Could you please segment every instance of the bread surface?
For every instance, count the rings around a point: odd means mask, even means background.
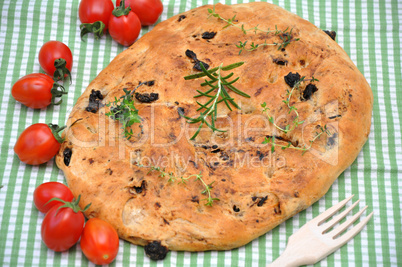
[[[86,213],[87,217],[98,217],[112,224],[121,238],[138,245],[146,245],[155,240],[172,250],[200,251],[232,249],[248,243],[311,205],[325,194],[338,176],[355,160],[369,134],[373,97],[369,85],[345,52],[329,35],[309,22],[277,6],[265,2],[234,5],[215,5],[215,11],[224,18],[235,18],[235,24],[249,30],[254,27],[291,32],[292,42],[283,49],[278,49],[278,45],[260,47],[253,51],[243,51],[239,54],[238,41],[257,44],[281,42],[280,34],[249,31],[245,35],[240,28],[233,25],[225,28],[226,22],[208,14],[212,6],[204,6],[182,13],[162,22],[114,59],[89,85],[77,102],[68,118],[64,141],[55,161],[64,173],[68,184],[75,196],[81,195],[81,207],[92,203]],[[240,62],[245,64],[233,70],[237,88],[248,94],[250,99],[228,91],[241,108],[229,110],[223,102],[218,105],[216,127],[227,132],[213,132],[206,126],[194,140],[189,140],[199,125],[189,125],[179,113],[183,111],[185,116],[194,117],[199,114],[197,102],[206,103],[205,97],[194,99],[204,79],[185,80],[184,76],[200,72],[193,68],[195,62],[186,56],[186,49],[195,52],[198,59],[214,67]],[[105,115],[111,109],[106,104],[123,95],[123,87],[141,93],[158,93],[158,99],[150,103],[134,102],[143,121],[132,126],[134,135],[129,141],[125,137],[120,123]],[[291,72],[307,79],[292,94],[289,104],[297,108],[301,124],[287,134],[272,125],[260,104],[265,102],[278,127],[291,126],[296,116],[284,103],[291,88],[283,78]],[[211,206],[206,206],[205,185],[193,176],[183,184],[179,178],[200,173],[205,184],[212,184],[211,197],[217,198]],[[280,149],[290,142],[292,147],[307,147],[324,125],[332,134],[323,134],[312,143],[311,149],[305,152],[292,148]],[[92,90],[100,91],[99,108],[95,113],[87,111]],[[178,179],[173,182],[150,169],[151,165],[173,173]],[[314,84],[318,90],[307,99],[302,96],[308,84]],[[263,144],[264,138],[276,136],[274,153],[271,144]],[[210,39],[201,38],[204,32],[217,33]],[[137,85],[145,81],[154,81],[153,85]],[[312,77],[318,80],[309,82]]]

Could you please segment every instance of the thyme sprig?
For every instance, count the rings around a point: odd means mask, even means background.
[[[289,141],[287,145],[280,145],[275,142],[276,139],[275,136],[269,137],[265,137],[263,144],[267,144],[270,143],[271,145],[271,150],[272,154],[275,150],[275,147],[279,147],[283,150],[287,149],[288,148],[302,151],[302,155],[309,150],[310,150],[315,140],[319,138],[324,133],[331,137],[332,133],[328,130],[326,125],[323,126],[325,127],[320,126],[320,131],[316,133],[316,134],[312,140],[309,140],[309,145],[307,148],[304,144],[303,147],[301,147],[293,146],[291,142],[290,143]]]
[[[273,33],[275,36],[279,36],[282,42],[267,43],[266,39],[265,42],[260,44],[251,43],[249,48],[246,46],[248,41],[243,42],[239,41],[239,45],[235,45],[240,49],[239,54],[244,50],[249,51],[254,51],[260,47],[269,46],[278,46],[278,50],[286,47],[292,42],[298,41],[300,38],[292,38],[292,29],[286,28],[285,30],[279,30],[275,24],[275,30],[270,30],[269,28],[266,30],[262,29],[257,26],[247,29],[245,28],[244,24],[237,24],[236,15],[231,18],[227,19],[216,13],[215,8],[215,4],[212,9],[208,9],[209,17],[215,17],[227,23],[223,28],[224,29],[230,26],[233,26],[240,29],[245,35],[251,31],[256,34],[260,32],[267,34]]]
[[[211,194],[211,190],[214,188],[212,186],[215,181],[211,182],[210,184],[206,184],[204,180],[203,180],[201,175],[199,175],[196,177],[196,181],[198,180],[204,185],[205,189],[205,190],[202,191],[201,194],[208,194],[208,197],[205,199],[201,199],[208,201],[204,204],[207,206],[212,206],[214,200],[215,201],[219,201],[219,199],[217,198],[212,198]]]
[[[130,140],[133,135],[133,130],[132,132],[131,126],[135,123],[141,123],[141,118],[138,114],[138,109],[135,107],[134,102],[133,94],[132,93],[136,90],[128,90],[124,88],[123,90],[125,94],[119,98],[115,97],[115,100],[106,104],[109,108],[111,105],[110,111],[105,114],[113,119],[121,122],[125,137]]]
[[[149,174],[154,171],[159,173],[159,177],[163,178],[168,177],[168,182],[172,182],[180,181],[177,183],[182,184],[186,184],[190,179],[191,178],[195,177],[195,181],[200,181],[205,188],[201,193],[202,194],[207,194],[207,198],[201,200],[206,201],[205,205],[208,206],[212,206],[214,201],[219,201],[219,199],[217,198],[213,198],[211,192],[213,188],[213,182],[209,184],[205,183],[206,182],[202,179],[202,175],[201,172],[198,174],[194,174],[187,176],[182,176],[178,177],[172,172],[166,172],[165,168],[162,168],[158,166],[152,166],[154,165],[147,166],[137,163],[136,165],[139,167],[146,167],[150,168],[149,172],[146,174]]]
[[[203,72],[197,74],[184,77],[185,80],[194,79],[207,76],[204,83],[201,83],[201,86],[209,86],[210,88],[205,91],[197,90],[198,94],[193,98],[206,97],[210,99],[205,103],[195,102],[200,106],[196,111],[201,111],[199,116],[196,118],[191,118],[181,113],[179,114],[186,119],[188,124],[193,124],[200,123],[199,127],[190,140],[194,140],[199,133],[205,123],[213,131],[225,132],[225,130],[221,130],[215,127],[215,123],[218,115],[217,106],[219,103],[224,102],[230,111],[232,111],[231,105],[237,109],[241,109],[228,92],[228,90],[247,98],[251,98],[249,95],[236,88],[233,84],[238,81],[240,77],[238,77],[232,80],[228,80],[234,75],[233,72],[226,76],[222,76],[222,70],[230,70],[238,67],[244,64],[244,62],[239,62],[226,66],[220,65],[220,66],[207,71],[201,63],[200,66]],[[208,116],[211,121],[208,121]]]
[[[300,90],[300,85],[304,82],[310,81],[314,82],[319,80],[315,78],[307,79],[304,75],[296,82],[291,89],[287,89],[286,99],[281,102],[286,104],[289,110],[288,113],[294,112],[296,115],[291,124],[287,124],[284,128],[276,124],[273,116],[270,115],[268,111],[271,110],[267,106],[266,102],[261,104],[262,110],[263,113],[267,114],[269,122],[270,122],[279,130],[286,134],[290,132],[300,125],[305,122],[299,120],[299,114],[296,107],[290,104],[291,102],[291,98],[295,90]],[[313,139],[309,141],[310,144],[307,148],[304,144],[302,147],[293,146],[291,142],[286,145],[279,145],[274,141],[276,140],[275,136],[265,137],[263,144],[271,143],[271,151],[274,152],[276,146],[281,147],[279,148],[284,149],[289,148],[297,150],[301,150],[303,154],[311,148],[314,141],[319,138],[322,134],[326,133],[329,137],[332,135],[325,124],[324,127],[320,126],[320,131],[316,133]]]
[[[287,133],[293,130],[300,125],[304,123],[304,121],[300,121],[299,118],[299,114],[296,107],[293,104],[291,107],[290,102],[291,98],[295,89],[300,91],[300,87],[301,83],[305,82],[310,81],[310,82],[319,81],[319,80],[313,77],[311,79],[307,79],[304,75],[295,83],[291,90],[287,89],[287,96],[286,100],[281,101],[286,104],[289,110],[288,113],[289,114],[293,111],[296,115],[293,121],[292,122],[292,126],[289,125],[289,124],[284,127],[285,128],[281,127],[275,123],[274,117],[270,115],[268,111],[270,110],[267,106],[266,102],[265,102],[261,104],[262,110],[262,112],[266,114],[268,118],[269,122],[270,122],[279,130],[285,133]]]
[[[223,29],[229,27],[229,26],[233,26],[238,28],[241,29],[244,34],[248,34],[246,33],[253,30],[256,35],[258,31],[259,32],[262,32],[267,34],[273,32],[270,30],[265,30],[258,28],[259,25],[256,26],[246,30],[243,23],[241,26],[235,23],[236,21],[237,23],[236,16],[235,14],[232,18],[227,19],[222,17],[220,14],[216,13],[215,9],[215,5],[214,4],[213,9],[208,9],[209,17],[215,17],[224,21],[227,23],[223,28]]]
[[[253,51],[259,48],[259,47],[270,46],[278,46],[278,50],[283,49],[281,48],[286,48],[291,42],[300,40],[298,39],[300,38],[293,38],[292,35],[292,28],[288,33],[288,28],[282,31],[277,29],[277,26],[275,26],[275,31],[269,31],[274,33],[275,36],[279,36],[282,42],[278,42],[268,43],[265,39],[264,43],[259,44],[255,44],[254,42],[251,43],[249,47],[247,47],[247,43],[248,41],[243,42],[239,41],[239,44],[235,46],[240,49],[239,53],[240,55],[243,50],[249,51]]]

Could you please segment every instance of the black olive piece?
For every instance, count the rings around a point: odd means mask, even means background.
[[[158,100],[159,96],[158,93],[145,93],[141,94],[139,93],[135,93],[135,98],[139,101],[143,103],[150,103],[154,101]]]
[[[233,207],[234,212],[239,212],[240,210],[235,204]]]
[[[224,152],[221,152],[221,154],[220,158],[224,161],[225,161],[229,160],[229,156]]]
[[[192,195],[191,202],[199,203],[199,200],[198,196],[193,196]]]
[[[137,194],[141,194],[142,192],[146,190],[146,181],[144,180],[140,183],[142,184],[138,187],[135,186],[133,187]]]
[[[287,60],[276,58],[278,59],[273,59],[273,62],[278,65],[287,65],[288,63],[288,61]]]
[[[65,165],[68,166],[69,166],[72,154],[72,150],[69,148],[65,148],[63,152],[64,162]]]
[[[291,87],[292,87],[299,81],[301,77],[299,76],[301,75],[296,72],[296,73],[289,72],[289,74],[284,77],[285,82]]]
[[[328,117],[328,119],[334,119],[340,117],[341,117],[343,116],[339,114],[337,115]]]
[[[275,136],[275,139],[280,140],[284,140],[284,138],[279,136]]]
[[[332,135],[328,137],[327,144],[329,146],[334,146],[336,144],[336,140],[338,135],[339,134],[336,133],[332,134]]]
[[[200,64],[204,64],[203,65],[206,70],[208,70],[209,66],[207,63],[197,60],[197,61],[194,66],[193,68],[197,70],[198,71],[202,71]]]
[[[164,246],[161,245],[160,241],[152,241],[152,242],[148,244],[144,247],[145,253],[151,260],[155,260],[155,261],[159,260],[163,260],[166,256],[168,252],[168,249]]]
[[[333,31],[324,30],[325,33],[331,37],[331,40],[332,38],[335,42],[336,37],[336,33],[337,32]]]
[[[317,90],[318,92],[318,88],[313,84],[309,84],[309,86],[308,84],[303,92],[303,96],[304,100],[309,100],[311,98],[312,94],[316,92]]]
[[[192,51],[188,49],[187,49],[185,53],[187,57],[188,57],[194,60],[194,61],[198,61],[196,54]]]
[[[155,82],[154,80],[150,80],[152,81],[147,81],[142,84],[144,84],[148,86],[153,86]]]
[[[139,81],[138,85],[132,92],[136,91],[139,87],[143,85],[152,86],[155,84],[155,81],[153,80],[149,81],[147,81],[143,82]]]
[[[284,138],[283,137],[274,135],[275,136],[267,135],[265,136],[268,138],[276,137],[275,138],[275,139],[280,140],[284,140]]]
[[[184,15],[180,15],[178,21],[179,22],[180,22],[187,17]]]
[[[95,90],[93,88],[89,97],[89,101],[88,106],[85,110],[89,112],[96,113],[102,105],[103,104],[99,101],[103,99],[103,97],[100,91],[101,90]]]
[[[180,116],[184,116],[184,112],[185,112],[184,108],[180,107],[177,108],[178,113]]]
[[[278,203],[277,207],[274,208],[274,213],[277,214],[281,214],[281,212],[280,203]]]
[[[122,111],[120,107],[113,107],[112,109],[111,107],[111,112],[115,115],[113,115],[109,117],[115,120],[119,119],[117,118],[122,118]]]
[[[214,38],[214,37],[216,34],[216,32],[205,32],[202,34],[202,38],[205,39],[210,39]]]
[[[261,197],[258,203],[257,204],[258,207],[261,207],[265,202],[268,198],[268,196],[264,196],[266,197]]]
[[[253,142],[254,141],[254,137],[249,137],[245,139],[247,143],[248,142]]]
[[[202,71],[200,64],[204,64],[203,65],[206,70],[210,67],[209,66],[208,64],[197,59],[197,58],[196,54],[192,51],[188,49],[187,49],[185,53],[187,57],[191,58],[194,62],[196,64],[192,67],[198,71]]]

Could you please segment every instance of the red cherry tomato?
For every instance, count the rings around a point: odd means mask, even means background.
[[[43,220],[41,228],[41,233],[42,239],[47,247],[52,250],[59,252],[67,250],[77,243],[80,237],[84,227],[85,218],[81,211],[75,211],[69,207],[65,207],[61,204],[57,204],[50,209],[46,214]]]
[[[137,38],[139,34],[141,29],[141,25],[140,21],[135,13],[126,9],[122,8],[122,4],[114,10],[112,15],[109,21],[109,32],[112,38],[120,44],[125,46],[129,46],[133,44]]]
[[[61,183],[57,182],[48,182],[40,185],[35,189],[34,194],[34,203],[37,209],[42,213],[46,213],[54,206],[62,202],[55,200],[48,202],[53,198],[58,198],[63,200],[67,202],[71,202],[74,197],[70,189],[65,185]]]
[[[68,46],[61,42],[57,41],[47,41],[41,48],[39,52],[39,62],[44,71],[49,75],[54,77],[56,79],[63,79],[64,77],[69,76],[71,81],[71,75],[70,73],[72,68],[73,60],[71,51]]]
[[[21,78],[13,85],[11,93],[14,98],[18,101],[27,106],[31,108],[37,109],[46,107],[50,104],[58,105],[63,101],[61,100],[57,102],[54,101],[56,97],[61,97],[62,95],[67,93],[64,88],[64,87],[54,82],[52,78],[47,75],[40,73],[33,73],[25,76]]]
[[[30,126],[23,131],[19,137],[14,147],[14,151],[18,156],[21,161],[27,164],[34,165],[38,165],[46,162],[53,158],[57,153],[60,147],[62,141],[57,133],[66,127],[59,128],[57,125],[49,124],[37,123]]]
[[[89,260],[95,264],[99,265],[110,264],[114,260],[117,255],[119,247],[119,238],[117,233],[115,229],[108,223],[100,219],[96,218],[92,218],[87,221],[82,234],[80,243],[82,251]]]
[[[99,38],[105,33],[108,28],[109,19],[111,15],[114,8],[113,2],[110,0],[81,0],[79,7],[79,16],[80,20],[83,24],[81,26],[81,37],[87,33],[91,32],[95,33],[95,37]]]
[[[162,13],[163,11],[163,5],[161,1],[159,0],[125,0],[125,7],[126,7],[130,6],[133,12],[137,15],[140,20],[142,25],[144,26],[153,25],[158,19]],[[121,0],[117,0],[116,2],[116,6],[120,5]]]

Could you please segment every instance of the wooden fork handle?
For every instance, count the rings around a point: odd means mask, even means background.
[[[271,263],[268,267],[291,267],[298,266],[306,264],[305,258],[300,258],[300,257],[291,247],[287,247],[284,251],[275,261]]]
[[[274,267],[287,266],[287,267],[304,265],[307,264],[314,264],[327,255],[332,252],[328,250],[327,246],[323,243],[317,242],[309,231],[300,231],[289,237],[287,246],[281,255],[273,262],[267,266]],[[302,230],[306,230],[304,228],[308,228],[308,226],[302,228]]]

